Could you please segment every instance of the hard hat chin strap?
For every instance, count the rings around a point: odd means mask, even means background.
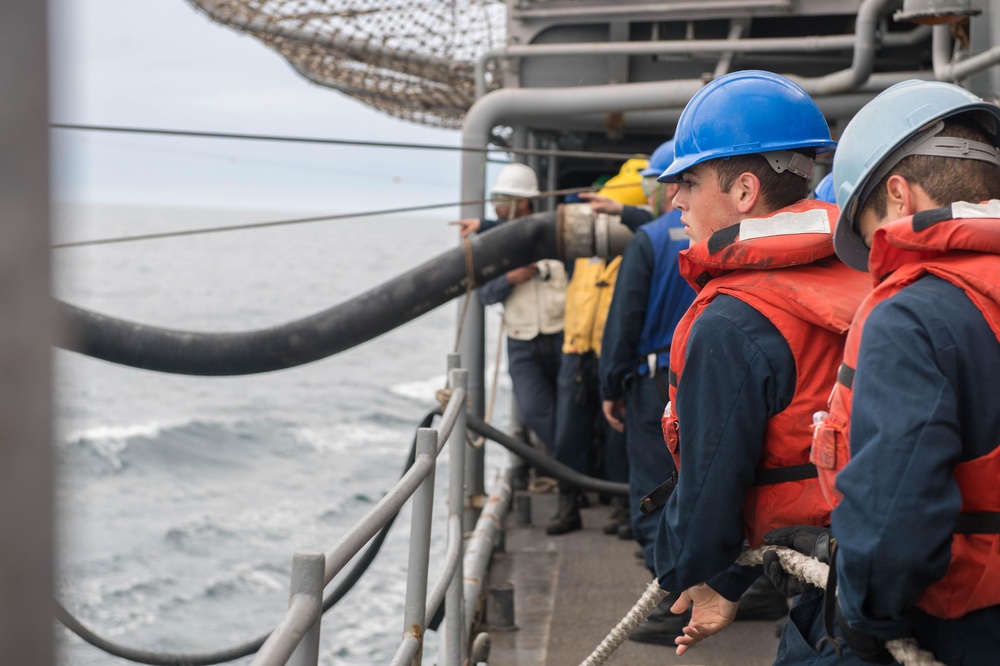
[[[936,156],[957,159],[967,159],[983,161],[1000,166],[1000,148],[980,142],[952,137],[942,137],[937,135],[944,129],[944,121],[938,121],[899,146],[886,156],[868,180],[866,187],[857,201],[861,202],[866,201],[871,192],[892,169],[904,158],[913,155]]]
[[[788,171],[807,180],[811,178],[814,166],[814,160],[806,156],[801,153],[789,150],[761,152],[760,154],[764,157],[775,172],[780,173]]]

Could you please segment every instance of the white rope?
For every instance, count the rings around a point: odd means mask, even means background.
[[[610,656],[628,637],[667,593],[659,588],[658,582],[654,580],[636,604],[580,666],[599,666],[605,663]],[[776,552],[783,569],[800,580],[825,590],[829,569],[828,565],[791,549],[773,546],[764,546],[757,549],[744,551],[738,559],[737,564],[748,566],[762,565],[763,555],[768,550]],[[946,666],[934,658],[933,654],[920,648],[915,638],[889,640],[885,646],[895,660],[904,666]]]
[[[657,581],[653,580],[635,605],[611,631],[594,651],[579,666],[598,666],[606,662],[613,652],[629,637],[636,627],[648,617],[653,608],[666,596],[667,592],[660,589]]]

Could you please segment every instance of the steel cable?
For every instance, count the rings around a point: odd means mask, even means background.
[[[182,130],[62,123],[50,123],[49,127],[56,129],[187,137],[297,143],[403,149],[433,150],[483,153],[498,152],[527,155],[570,157],[586,159],[597,159],[625,160],[636,157],[644,158],[649,156],[642,153],[622,153],[516,148],[499,146],[491,147],[473,147],[432,144],[298,137],[277,135],[248,134],[187,130]]]

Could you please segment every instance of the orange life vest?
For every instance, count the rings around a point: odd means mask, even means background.
[[[744,501],[743,514],[746,537],[754,548],[760,545],[764,534],[774,528],[796,524],[829,525],[831,506],[824,499],[809,458],[812,415],[825,404],[852,316],[868,289],[868,277],[847,267],[834,256],[830,222],[837,218],[837,207],[819,201],[806,199],[762,219],[745,220],[680,253],[679,262],[681,273],[699,294],[676,328],[671,351],[669,396],[674,405],[685,362],[686,348],[691,326],[719,293],[739,298],[769,319],[786,340],[796,363],[796,386],[790,405],[769,420],[755,483]],[[680,424],[675,415],[664,415],[664,436],[678,470],[682,469],[682,428],[698,428],[698,424]]]
[[[829,417],[816,429],[811,459],[819,470],[824,489],[836,506],[842,496],[833,485],[835,474],[850,461],[849,434],[853,378],[866,319],[875,306],[926,275],[934,275],[963,289],[1000,340],[1000,257],[1000,219],[978,218],[952,219],[952,208],[921,212],[875,230],[869,266],[877,285],[859,309],[846,342],[843,362],[829,404]],[[915,604],[934,617],[957,618],[977,609],[1000,604],[1000,535],[995,525],[1000,519],[1000,494],[995,490],[1000,479],[1000,443],[991,453],[956,465],[953,473],[962,495],[961,513],[951,545],[952,556],[946,576],[930,586]],[[955,213],[990,209],[969,204],[958,204]],[[982,522],[994,520],[992,528]],[[994,215],[999,206],[993,201]]]

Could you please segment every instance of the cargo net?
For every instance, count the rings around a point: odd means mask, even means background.
[[[187,0],[214,20],[254,36],[284,56],[301,75],[317,84],[333,88],[390,115],[422,124],[457,129],[466,111],[475,100],[474,62],[488,49],[504,44],[506,13],[505,0]],[[485,75],[487,91],[501,86],[493,58]]]

